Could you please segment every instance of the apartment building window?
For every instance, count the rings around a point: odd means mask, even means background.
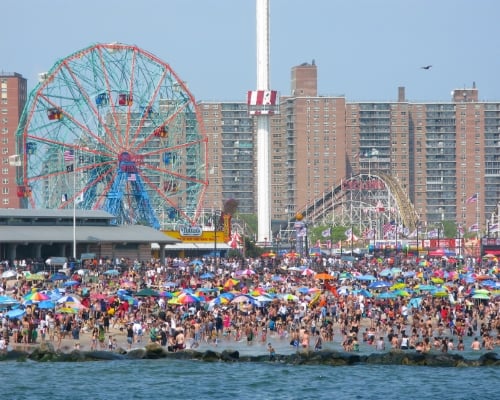
[[[3,144],[8,144],[8,138],[6,137],[4,139],[3,137],[1,141],[2,143]]]
[[[2,148],[2,154],[8,154],[9,153],[9,149],[7,148]]]
[[[2,114],[7,114],[8,112],[9,111],[5,108],[4,108],[1,110]]]
[[[2,180],[2,184],[7,185],[9,184],[9,179],[7,178],[3,178]]]
[[[2,174],[8,174],[9,170],[8,168],[2,168]]]
[[[2,194],[7,195],[9,194],[9,187],[3,187],[2,190]]]
[[[8,198],[4,198],[3,201],[3,205],[8,205],[9,203],[9,199]]]

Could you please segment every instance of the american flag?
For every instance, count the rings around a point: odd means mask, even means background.
[[[64,161],[66,162],[70,162],[74,161],[74,151],[72,150],[65,150],[64,153]]]
[[[479,231],[479,227],[477,223],[476,223],[472,225],[471,225],[468,230],[470,232],[477,232]]]
[[[128,177],[128,181],[136,181],[136,174],[134,173],[130,174]]]
[[[468,198],[467,197],[466,204],[470,204],[476,202],[477,202],[478,198],[478,194],[477,192],[475,193]]]

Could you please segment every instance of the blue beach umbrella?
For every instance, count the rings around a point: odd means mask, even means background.
[[[363,281],[375,281],[377,280],[375,276],[368,274],[364,275],[361,275],[355,278],[358,280]]]
[[[14,309],[9,311],[5,314],[9,319],[16,319],[20,318],[26,314],[26,313],[25,309],[19,308],[18,309]]]
[[[55,302],[50,300],[45,300],[38,303],[38,308],[41,309],[54,309],[55,307]]]
[[[4,306],[10,305],[19,304],[19,301],[9,296],[0,296],[0,305],[6,305]]]
[[[385,292],[376,296],[377,299],[393,299],[397,298],[397,294],[393,292]]]
[[[372,289],[381,288],[386,288],[392,286],[392,283],[391,283],[384,281],[377,281],[370,283],[368,286],[368,288]]]

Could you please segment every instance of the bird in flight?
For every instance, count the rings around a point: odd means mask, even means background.
[[[421,69],[423,69],[428,70],[432,68],[432,65],[425,65],[427,66],[422,66]]]

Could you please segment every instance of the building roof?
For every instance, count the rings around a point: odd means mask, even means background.
[[[11,218],[19,218],[32,219],[34,220],[48,218],[46,219],[59,218],[73,218],[73,209],[18,209],[20,208],[12,209],[4,209],[0,208],[0,219]],[[96,219],[111,220],[115,218],[112,214],[101,210],[84,210],[76,209],[75,214],[78,219],[83,219],[87,218]]]
[[[103,226],[77,226],[75,228],[76,241],[79,243],[101,243],[105,242],[126,243],[147,243],[172,244],[180,242],[179,240],[167,235],[162,232],[146,226],[137,225],[115,226],[111,225]],[[38,243],[57,242],[65,243],[73,241],[73,226],[68,225],[60,226],[22,226],[0,225],[0,242],[5,243]]]
[[[100,210],[81,210],[65,209],[61,210],[49,209],[0,209],[0,243],[45,243],[49,242],[58,243],[66,243],[73,240],[73,232],[74,226],[77,243],[101,243],[105,242],[122,243],[148,243],[173,244],[181,241],[151,227],[140,225],[115,225],[111,223],[115,217],[110,213]]]

